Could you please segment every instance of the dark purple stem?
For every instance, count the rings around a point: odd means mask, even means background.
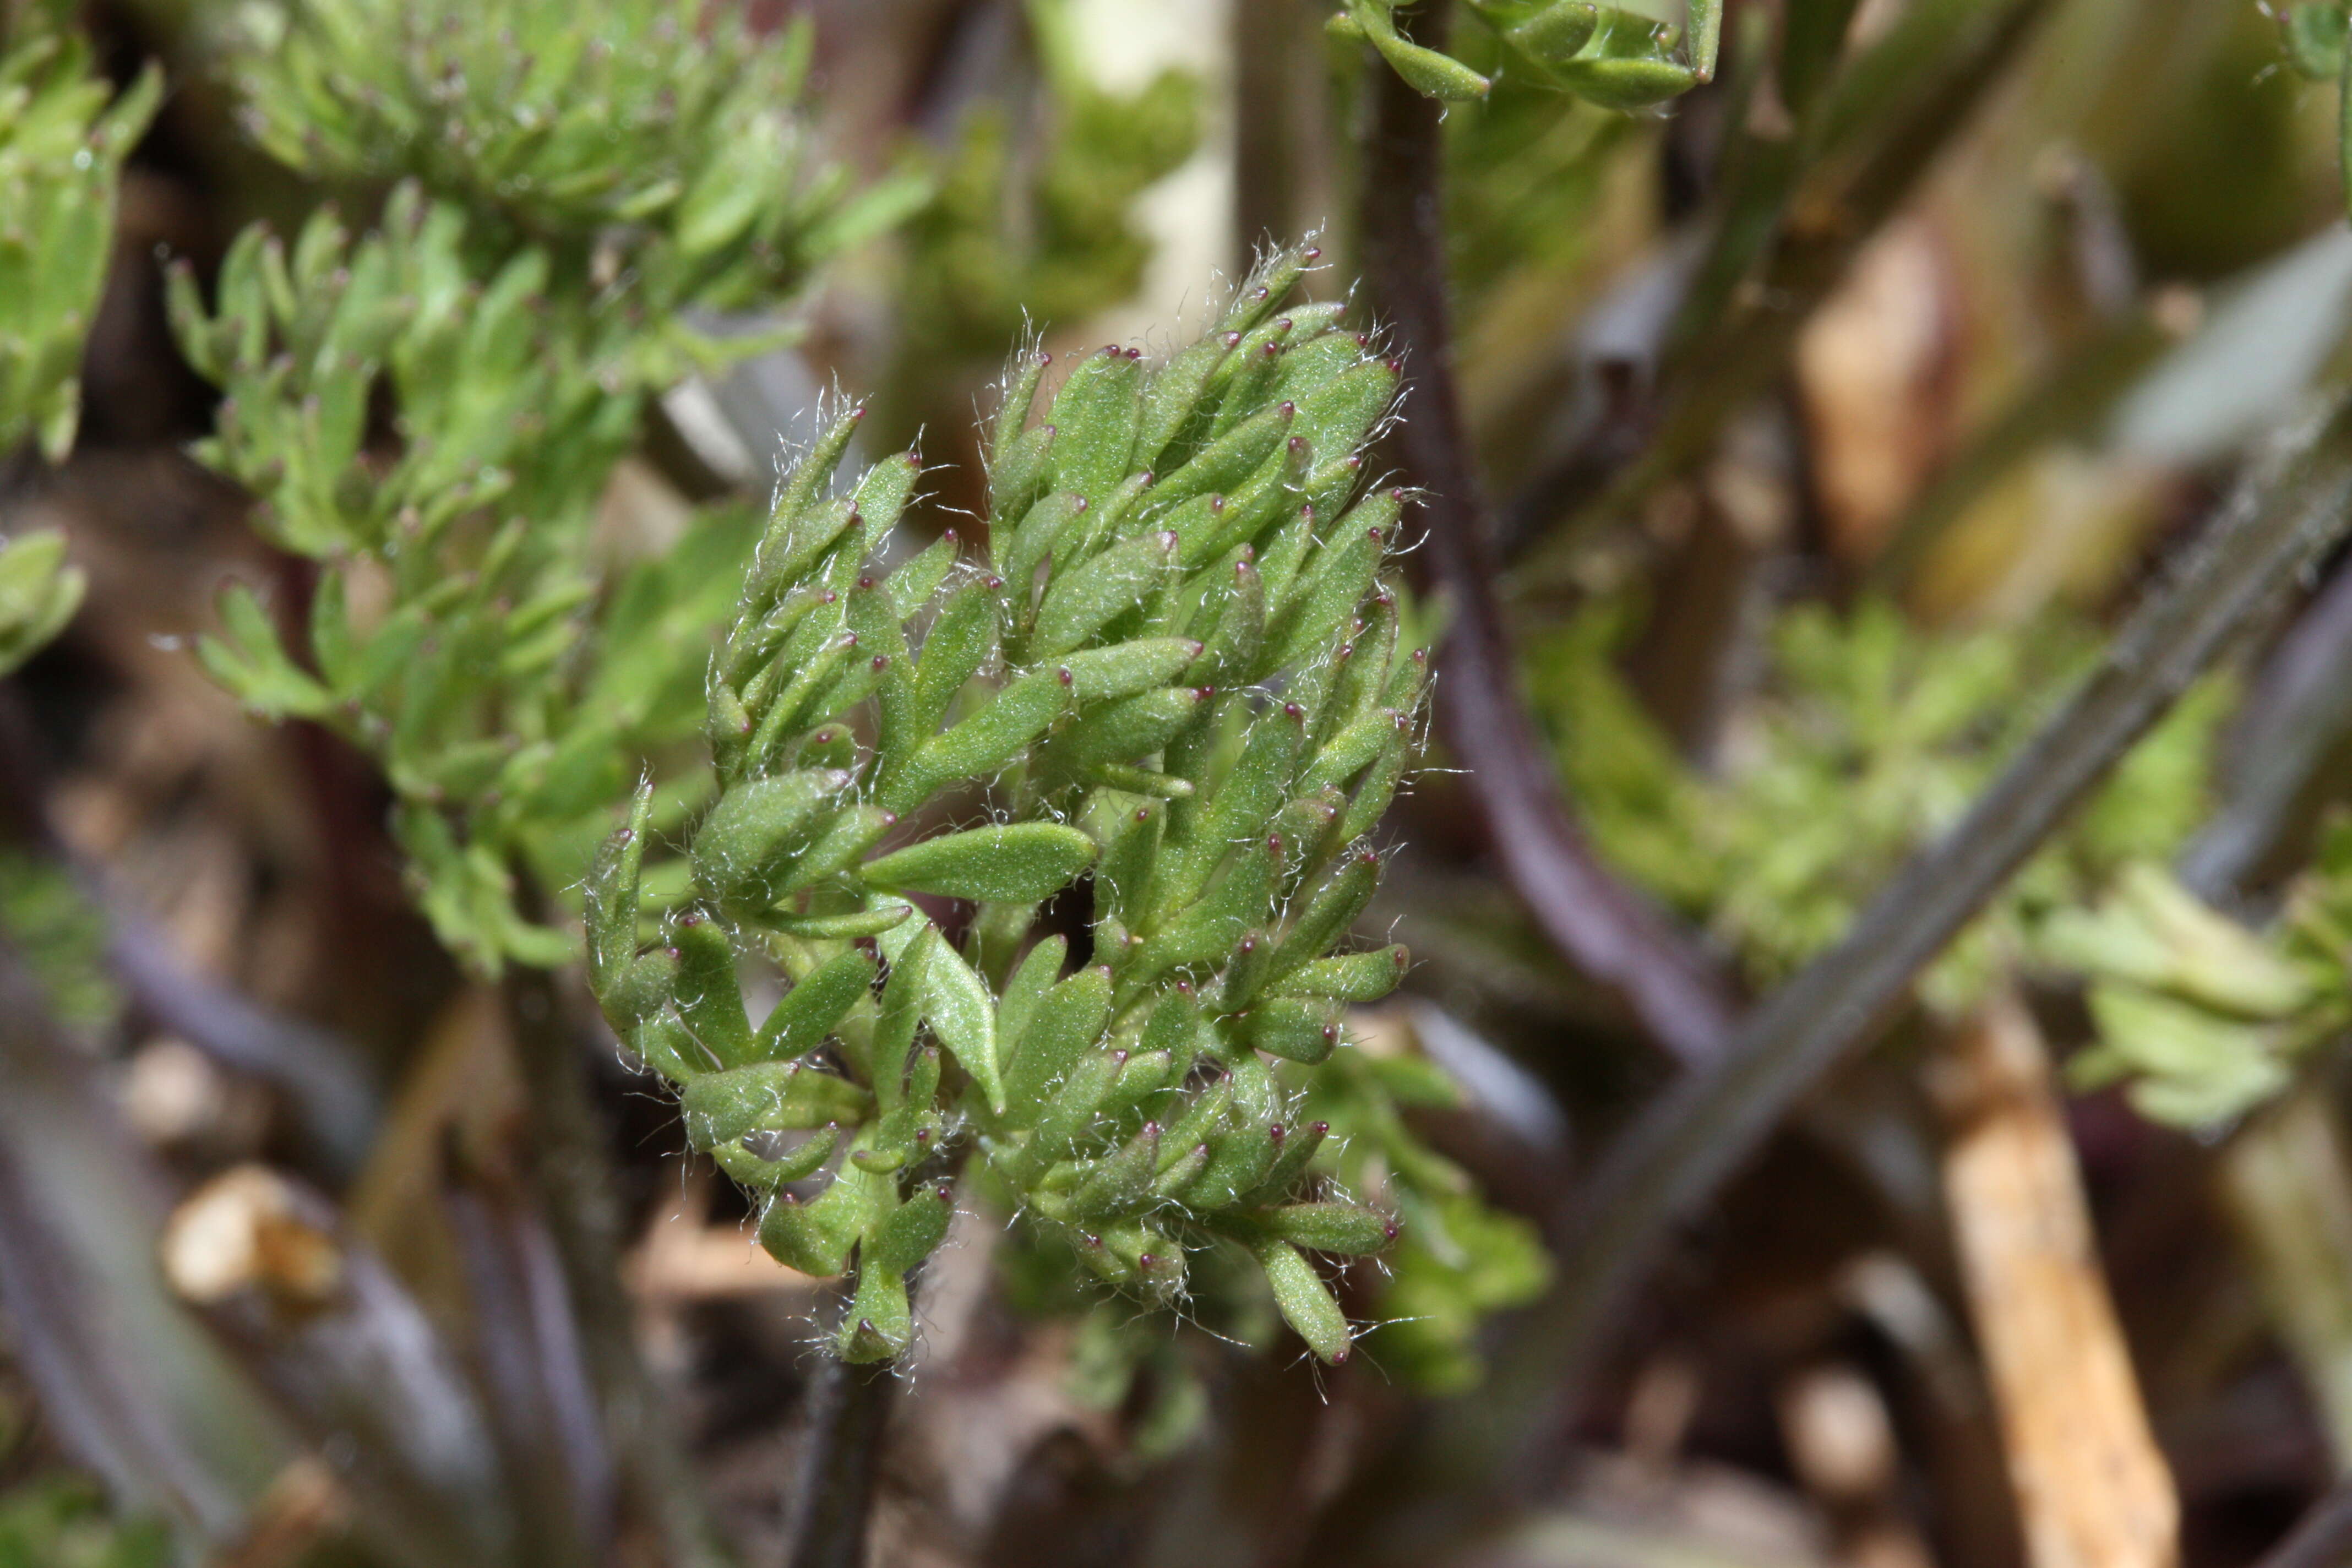
[[[866,1564],[874,1493],[898,1375],[891,1364],[851,1364],[826,1354],[814,1392],[810,1446],[803,1470],[803,1489],[795,1503],[795,1521],[789,1568],[862,1568]]]
[[[1497,861],[1551,945],[1578,968],[1620,993],[1649,1033],[1684,1065],[1696,1068],[1718,1058],[1737,1012],[1731,988],[1716,966],[1652,903],[1602,868],[1576,821],[1518,694],[1516,659],[1493,588],[1495,574],[1454,379],[1443,228],[1441,108],[1384,68],[1372,71],[1373,123],[1367,146],[1362,227],[1363,262],[1372,301],[1411,368],[1412,389],[1406,417],[1390,437],[1394,457],[1423,495],[1426,575],[1452,613],[1438,654],[1444,677],[1436,707],[1446,743],[1462,768]],[[1429,47],[1443,47],[1444,6],[1398,16]]]

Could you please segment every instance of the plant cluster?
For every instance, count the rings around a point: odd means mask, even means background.
[[[151,68],[119,97],[95,70],[87,43],[64,27],[49,5],[30,5],[0,16],[0,460],[31,439],[48,461],[59,461],[71,447],[79,418],[80,359],[110,259],[121,163],[151,120],[163,89],[160,74]],[[0,543],[0,675],[16,668],[60,632],[79,605],[86,584],[82,573],[65,563],[62,535],[40,530]]]
[[[2352,825],[2339,820],[2327,832],[2313,866],[2294,880],[2277,917],[2257,930],[2212,908],[2185,889],[2158,862],[2135,863],[2119,875],[2110,894],[2094,908],[2063,910],[2052,921],[2043,942],[2048,957],[2085,976],[2097,1040],[2067,1063],[2072,1083],[2084,1090],[2122,1083],[2134,1108],[2152,1120],[2200,1130],[2225,1125],[2288,1089],[2297,1064],[2352,1023]]]
[[[1610,666],[1620,624],[1611,616],[1586,616],[1538,653],[1562,761],[1605,853],[1628,874],[1712,931],[1759,985],[1776,984],[1842,935],[1868,897],[1908,854],[1948,829],[2044,716],[2021,693],[2064,689],[2096,646],[2067,623],[1942,634],[1920,631],[1885,601],[1867,601],[1845,615],[1814,604],[1785,610],[1771,637],[1772,667],[1717,776],[1700,777],[1683,765]],[[2106,788],[1922,977],[1922,999],[1948,1014],[1965,1009],[2000,975],[2035,956],[2042,925],[2057,912],[2092,903],[2126,865],[2168,855],[2196,826],[2208,802],[2206,748],[2227,691],[2207,683],[2128,757]]]
[[[691,1139],[767,1199],[760,1236],[776,1258],[814,1275],[858,1272],[837,1348],[854,1362],[898,1355],[913,1332],[905,1277],[944,1237],[952,1171],[970,1150],[978,1183],[1068,1244],[1092,1274],[1165,1301],[1184,1292],[1190,1250],[1211,1244],[1252,1255],[1284,1316],[1326,1361],[1347,1354],[1349,1324],[1307,1253],[1368,1255],[1391,1239],[1390,1215],[1322,1188],[1328,1125],[1302,1119],[1274,1062],[1323,1063],[1340,1043],[1348,1006],[1386,995],[1406,966],[1402,948],[1334,953],[1375,890],[1381,861],[1366,839],[1404,774],[1426,668],[1381,576],[1406,497],[1360,487],[1362,445],[1394,400],[1398,372],[1327,306],[1281,306],[1316,252],[1290,250],[1252,276],[1211,333],[1157,367],[1116,346],[1086,356],[1033,425],[1046,355],[1016,360],[991,443],[987,562],[961,564],[953,534],[888,568],[890,532],[921,474],[912,453],[884,458],[843,495],[827,494],[857,416],[841,418],[783,486],[708,681],[709,734],[720,789],[687,843],[693,897],[664,916],[649,949],[640,925],[651,795],[605,848],[589,882],[590,980],[616,1031],[681,1089]],[[747,973],[773,969],[790,987],[757,1026],[746,1003]]]
[[[1717,65],[1721,17],[1717,0],[1693,0],[1686,49],[1683,29],[1633,10],[1581,0],[1469,0],[1467,9],[1497,36],[1504,51],[1503,71],[1549,89],[1569,92],[1608,109],[1631,111],[1664,103],[1712,79]],[[1370,43],[1404,80],[1426,96],[1453,100],[1483,100],[1493,89],[1494,79],[1453,55],[1415,43],[1397,26],[1398,0],[1345,0],[1345,9],[1333,16],[1329,28],[1339,37]]]
[[[268,593],[231,584],[203,661],[250,710],[330,726],[383,764],[417,900],[444,942],[478,971],[561,963],[579,948],[545,890],[571,889],[637,774],[630,845],[589,882],[591,974],[624,1039],[681,1089],[693,1140],[766,1194],[771,1250],[815,1273],[858,1262],[860,1297],[841,1347],[861,1360],[898,1354],[911,1331],[902,1278],[935,1244],[957,1150],[979,1150],[978,1179],[1097,1273],[1165,1299],[1183,1291],[1189,1247],[1252,1259],[1318,1352],[1343,1354],[1347,1325],[1305,1254],[1384,1247],[1390,1215],[1325,1194],[1375,1186],[1414,1226],[1399,1261],[1401,1360],[1460,1382],[1480,1310],[1535,1288],[1541,1255],[1404,1128],[1396,1103],[1450,1100],[1451,1086],[1407,1063],[1352,1063],[1329,1085],[1301,1070],[1339,1041],[1347,1005],[1393,985],[1402,952],[1333,956],[1379,870],[1363,841],[1405,771],[1423,659],[1376,579],[1403,500],[1385,491],[1357,501],[1361,447],[1393,401],[1397,373],[1327,304],[1277,309],[1308,263],[1294,250],[1253,278],[1214,334],[1155,370],[1127,350],[1091,356],[1030,428],[1043,356],[1017,367],[991,456],[989,566],[961,565],[951,535],[885,571],[920,468],[892,458],[832,498],[852,421],[801,463],[765,522],[738,506],[707,508],[661,559],[606,568],[598,500],[662,388],[760,344],[703,336],[679,313],[798,280],[761,258],[816,256],[898,209],[895,188],[846,203],[834,185],[714,228],[693,185],[660,197],[660,169],[698,158],[765,192],[794,184],[737,166],[741,82],[797,83],[804,41],[681,40],[667,9],[631,13],[658,69],[578,43],[511,60],[502,39],[568,31],[536,0],[394,16],[337,6],[256,15],[242,80],[263,145],[314,177],[401,176],[373,232],[355,238],[324,209],[288,245],[257,226],[232,247],[209,308],[184,271],[171,290],[183,350],[226,394],[203,459],[253,490],[264,535],[315,567]],[[922,341],[1003,342],[1027,303],[1081,311],[1131,286],[1144,254],[1124,208],[1195,139],[1195,86],[1172,73],[1129,98],[1092,87],[1058,6],[1032,9],[1061,124],[1027,193],[1034,223],[1014,245],[999,214],[1012,163],[982,121],[937,200],[909,229],[912,266],[959,319]],[[647,126],[648,84],[681,72],[693,112]],[[754,1032],[734,973],[793,989]],[[912,895],[971,899],[971,920],[917,912]],[[649,842],[688,829],[688,855],[640,861]],[[604,171],[605,184],[565,180],[570,160]],[[691,754],[698,713],[708,713],[709,762]]]
[[[761,308],[795,289],[816,263],[890,222],[924,194],[920,182],[901,178],[852,197],[845,171],[817,169],[797,115],[814,35],[804,19],[772,39],[757,36],[747,13],[663,0],[631,0],[598,8],[594,28],[580,26],[577,9],[548,0],[378,5],[363,0],[303,0],[300,5],[247,9],[238,73],[246,125],[258,144],[289,169],[320,182],[408,179],[464,207],[501,259],[521,242],[545,248],[558,271],[580,270],[646,334],[683,331],[679,310]]]
[[[683,562],[638,570],[612,597],[593,647],[589,619],[607,600],[590,551],[595,507],[607,475],[635,441],[644,395],[678,369],[617,316],[589,300],[549,295],[545,253],[525,249],[481,281],[467,262],[464,215],[405,184],[394,193],[378,233],[353,243],[329,212],[313,216],[291,251],[257,227],[241,236],[221,270],[217,307],[207,314],[184,271],[173,279],[174,317],[188,360],[226,392],[215,432],[197,447],[201,458],[255,491],[257,526],[274,544],[319,563],[297,644],[250,584],[232,583],[220,597],[221,633],[200,645],[205,668],[256,713],[324,722],[381,761],[396,796],[394,831],[411,859],[423,904],[444,942],[479,967],[562,962],[571,941],[521,911],[514,875],[519,865],[563,865],[567,833],[594,835],[601,812],[626,792],[634,756],[670,737],[700,657],[694,637],[721,608],[687,572],[698,564],[725,579],[737,559],[723,514],[702,521]],[[382,385],[395,408],[390,441],[371,428],[371,404]]]
[[[108,267],[121,163],[151,120],[162,92],[162,76],[152,68],[119,98],[94,68],[88,43],[65,28],[52,5],[41,3],[0,16],[0,455],[32,437],[53,462],[70,447],[78,420],[81,352]]]
[[[164,1568],[175,1559],[169,1528],[156,1520],[122,1521],[111,1516],[102,1489],[83,1477],[49,1476],[0,1494],[0,1563],[44,1568]]]
[[[243,77],[257,136],[295,169],[327,177],[404,173],[374,233],[354,241],[328,209],[312,216],[291,247],[257,226],[232,247],[209,311],[184,268],[172,281],[173,317],[188,360],[226,395],[199,457],[253,492],[263,535],[319,569],[275,607],[242,584],[222,596],[222,635],[203,644],[205,666],[255,712],[328,723],[382,763],[398,798],[394,824],[423,906],[443,941],[478,969],[562,963],[577,945],[546,919],[533,887],[568,887],[643,755],[690,735],[693,681],[756,525],[738,508],[705,511],[666,559],[608,575],[596,557],[596,508],[615,465],[639,443],[647,400],[686,377],[778,341],[704,334],[691,315],[772,299],[802,283],[811,262],[891,218],[908,193],[890,184],[849,197],[836,175],[812,175],[789,106],[805,68],[805,29],[766,41],[668,5],[625,5],[591,35],[568,9],[531,0],[459,6],[307,5],[283,17],[263,11]]]

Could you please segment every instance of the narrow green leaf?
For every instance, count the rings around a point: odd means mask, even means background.
[[[1049,986],[1031,1004],[1005,1075],[1008,1121],[1014,1128],[1033,1124],[1050,1093],[1099,1042],[1110,1018],[1111,987],[1108,968],[1097,964]]]
[[[732,946],[725,931],[704,915],[691,910],[672,922],[669,940],[680,964],[672,985],[677,1009],[697,1042],[723,1068],[740,1067],[751,1060],[752,1035],[741,997]]]
[[[1335,1298],[1313,1268],[1294,1246],[1276,1238],[1258,1243],[1252,1248],[1266,1277],[1282,1316],[1322,1361],[1334,1364],[1344,1363],[1351,1347],[1348,1325]]]
[[[1007,1108],[1002,1065],[998,1057],[993,1001],[984,983],[955,950],[941,941],[933,947],[922,965],[926,1016],[932,1032],[978,1087],[993,1113],[1002,1116]]]
[[[797,854],[810,847],[819,826],[828,825],[824,810],[853,780],[846,772],[801,769],[777,777],[744,781],[729,789],[698,828],[691,849],[697,876],[710,896],[733,908],[767,908],[784,894]]]
[[[760,1028],[751,1050],[756,1060],[777,1061],[803,1055],[819,1046],[853,1005],[866,994],[878,972],[876,961],[854,949],[831,959],[805,976],[774,1006]]]
[[[1097,853],[1095,844],[1078,830],[1051,823],[1024,823],[978,828],[935,837],[866,863],[860,874],[869,885],[979,900],[996,900],[1034,903],[1067,885],[1093,864]]]
[[[874,1102],[867,1093],[847,1080],[802,1062],[765,1061],[700,1075],[685,1087],[681,1098],[689,1142],[701,1151],[736,1142],[758,1131],[816,1129],[836,1122],[855,1124],[869,1114]]]
[[[1391,993],[1411,965],[1409,952],[1402,944],[1393,944],[1373,952],[1318,959],[1296,968],[1274,981],[1268,989],[1276,996],[1320,997],[1347,1003],[1364,1004],[1380,1000]]]

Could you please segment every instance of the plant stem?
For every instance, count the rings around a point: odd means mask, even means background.
[[[795,1500],[789,1568],[861,1568],[866,1560],[871,1506],[898,1378],[894,1363],[853,1364],[825,1352],[813,1397],[809,1447],[803,1467],[801,1491]]]
[[[7,1085],[0,1108],[0,1306],[8,1315],[11,1358],[34,1390],[63,1450],[100,1476],[129,1508],[155,1511],[216,1535],[235,1526],[240,1501],[157,1394],[157,1378],[181,1347],[148,1344],[141,1356],[126,1357],[120,1334],[107,1332],[122,1304],[109,1302],[58,1222],[86,1216],[87,1209],[56,1213],[56,1171],[41,1172],[15,1117],[30,1116],[69,1137],[87,1131],[76,1114],[98,1098],[84,1056],[65,1039],[37,982],[11,945],[0,940],[0,1079]],[[162,1182],[133,1148],[90,1140],[89,1155],[144,1200],[122,1217],[148,1246],[163,1207]]]
[[[1718,1056],[1736,1011],[1731,988],[1714,964],[1649,901],[1602,868],[1575,819],[1518,694],[1516,658],[1493,591],[1494,570],[1454,379],[1443,226],[1441,105],[1423,97],[1382,64],[1371,69],[1374,118],[1367,146],[1362,210],[1363,265],[1373,303],[1412,370],[1411,416],[1390,436],[1393,455],[1423,496],[1428,577],[1451,612],[1437,656],[1444,677],[1436,712],[1505,873],[1550,942],[1571,963],[1622,994],[1649,1034],[1686,1067],[1702,1065]],[[1426,47],[1442,47],[1446,7],[1424,6],[1397,17]]]
[[[461,1139],[450,1134],[442,1144],[441,1196],[471,1308],[475,1355],[490,1428],[500,1451],[527,1562],[552,1568],[584,1568],[609,1560],[614,1519],[610,1456],[560,1258],[543,1218],[502,1169],[467,1157]]]
[[[2247,899],[2308,847],[2312,829],[2346,763],[2346,742],[2352,733],[2352,684],[2341,677],[2352,652],[2352,573],[2339,566],[2279,639],[2231,722],[2231,739],[2221,770],[2225,796],[2219,809],[2180,855],[2176,868],[2184,884],[2207,900],[2225,904]]]

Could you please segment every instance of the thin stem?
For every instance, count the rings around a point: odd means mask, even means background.
[[[1412,370],[1410,416],[1390,437],[1395,458],[1423,494],[1428,576],[1451,610],[1438,660],[1444,679],[1436,711],[1505,873],[1552,945],[1571,963],[1621,993],[1649,1034],[1687,1067],[1717,1058],[1735,1016],[1731,988],[1711,962],[1640,893],[1620,882],[1601,865],[1573,816],[1517,689],[1517,660],[1493,591],[1494,570],[1454,378],[1443,228],[1441,106],[1422,97],[1383,65],[1371,71],[1374,120],[1367,148],[1362,214],[1364,269],[1374,304]],[[1428,47],[1442,47],[1446,7],[1425,5],[1397,18]]]
[[[1238,276],[1245,276],[1253,247],[1269,235],[1284,239],[1292,232],[1297,194],[1292,77],[1308,74],[1296,71],[1287,46],[1299,30],[1295,0],[1260,0],[1235,7],[1231,25],[1234,83],[1235,137],[1234,215],[1237,244],[1233,260]]]
[[[608,1560],[614,1519],[610,1458],[561,1259],[543,1219],[503,1172],[468,1158],[458,1138],[444,1139],[441,1196],[472,1310],[473,1343],[490,1426],[501,1450],[529,1563],[578,1568]]]
[[[2342,771],[2347,736],[2352,733],[2352,684],[2341,676],[2352,656],[2352,573],[2339,567],[2274,647],[2242,704],[2222,769],[2226,795],[2219,810],[2180,856],[2177,868],[2183,883],[2209,900],[2220,902],[2246,898],[2306,837],[2329,792],[2325,786]]]
[[[860,1364],[846,1363],[828,1349],[811,1395],[808,1436],[799,1490],[793,1502],[790,1568],[863,1568],[875,1493],[899,1368],[898,1362]],[[931,1154],[900,1177],[908,1187],[945,1177],[961,1164],[971,1143],[960,1133],[941,1141]],[[854,1276],[840,1281],[834,1292],[841,1318],[852,1310],[856,1282]],[[906,1278],[910,1299],[919,1299],[927,1268],[919,1267]]]
[[[789,1568],[864,1568],[872,1504],[898,1375],[894,1363],[852,1364],[825,1352],[814,1396],[809,1440],[795,1510]]]

